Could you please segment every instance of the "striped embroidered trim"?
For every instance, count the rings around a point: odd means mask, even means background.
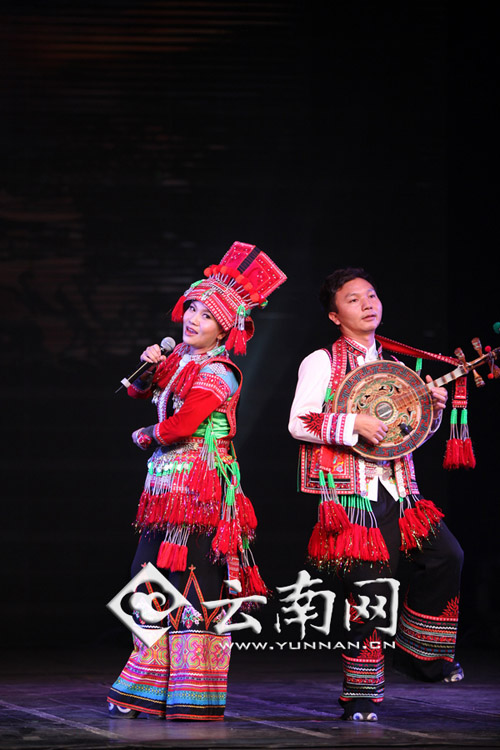
[[[344,437],[347,419],[347,415],[339,414],[336,419],[335,436],[335,442],[340,445],[344,445]]]
[[[424,615],[409,608],[405,602],[400,617],[396,638],[397,645],[403,650],[418,659],[426,661],[441,659],[449,661],[454,661],[458,622],[458,615],[450,617],[443,614],[439,616]]]
[[[380,656],[377,660],[366,660],[349,657],[342,655],[342,659],[344,672],[344,681],[342,694],[340,700],[350,700],[356,698],[368,698],[376,702],[380,702],[383,700],[385,683],[384,674],[384,657]]]

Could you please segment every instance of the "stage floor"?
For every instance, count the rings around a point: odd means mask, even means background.
[[[110,720],[107,714],[106,691],[122,667],[127,654],[120,648],[103,651],[38,653],[21,652],[21,662],[7,657],[0,682],[0,750],[19,748],[94,750],[101,748],[275,748],[426,747],[500,747],[500,715],[499,656],[486,652],[466,652],[459,656],[467,677],[462,683],[437,685],[417,683],[387,669],[386,698],[380,709],[378,723],[363,724],[341,721],[337,698],[341,681],[340,658],[337,654],[302,652],[244,654],[233,650],[226,718],[223,722],[168,722],[156,720]]]

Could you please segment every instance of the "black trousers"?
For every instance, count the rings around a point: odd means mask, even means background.
[[[210,561],[211,545],[213,535],[200,534],[190,534],[187,543],[188,551],[187,566],[185,571],[173,572],[169,570],[160,569],[162,573],[177,590],[184,594],[193,607],[201,611],[203,601],[218,600],[225,596],[224,580],[227,576],[227,566]],[[165,536],[165,532],[154,531],[150,532],[143,532],[140,538],[132,564],[131,574],[133,578],[146,563],[150,562],[157,567],[157,557],[160,546]],[[187,586],[189,579],[193,579],[193,575],[196,579],[196,586]]]
[[[461,571],[463,562],[463,552],[458,542],[442,521],[437,531],[422,542],[420,547],[407,555],[400,550],[401,538],[399,527],[400,504],[379,484],[378,501],[372,506],[389,553],[389,563],[375,567],[370,563],[361,563],[353,566],[342,574],[344,594],[351,604],[348,638],[349,647],[343,653],[344,675],[344,689],[341,700],[363,697],[378,701],[382,700],[384,685],[384,655],[392,639],[380,629],[389,625],[391,588],[386,579],[401,578],[402,584],[398,592],[399,612],[395,642],[395,662],[406,672],[417,678],[432,681],[443,679],[450,670],[455,652]]]

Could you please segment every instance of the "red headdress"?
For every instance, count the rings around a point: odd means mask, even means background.
[[[266,254],[254,245],[238,242],[234,242],[218,265],[212,265],[205,269],[204,273],[207,278],[193,283],[179,299],[172,312],[172,320],[179,323],[182,319],[185,305],[189,300],[196,300],[205,304],[224,331],[229,333],[225,346],[228,350],[233,348],[235,354],[245,354],[247,341],[253,336],[254,324],[249,316],[252,309],[257,306],[264,307],[270,294],[286,280],[286,276]]]

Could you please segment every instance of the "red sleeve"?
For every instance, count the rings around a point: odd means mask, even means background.
[[[223,397],[220,392],[216,393],[203,389],[192,388],[186,398],[185,402],[176,414],[155,425],[154,432],[154,437],[161,446],[176,442],[177,440],[191,436],[199,426],[229,395],[229,388]]]
[[[152,382],[147,387],[143,389],[138,387],[133,383],[127,388],[127,393],[130,397],[138,399],[149,399],[152,395]]]
[[[157,384],[159,379],[162,377],[168,358],[158,365],[155,370],[150,373],[149,381],[143,381],[144,387],[140,387],[139,383],[141,383],[140,378],[136,380],[127,388],[127,392],[130,397],[138,399],[148,399],[152,397],[154,388]]]

